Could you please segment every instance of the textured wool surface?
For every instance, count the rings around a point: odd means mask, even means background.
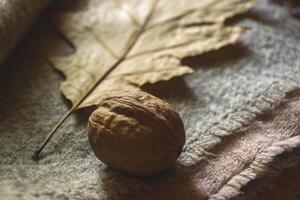
[[[28,28],[33,21],[48,3],[48,0],[41,0],[37,1],[29,0],[1,0],[0,3],[0,62],[1,64],[6,57],[11,51],[20,39],[21,37]]]
[[[1,96],[0,101],[0,191],[1,199],[202,199],[208,195],[210,199],[298,199],[300,178],[297,172],[299,168],[299,122],[300,118],[299,89],[293,89],[300,85],[299,38],[300,22],[292,18],[284,8],[265,0],[261,2],[247,14],[230,21],[249,28],[238,44],[205,55],[184,59],[184,63],[189,65],[195,69],[195,73],[183,78],[179,78],[145,87],[146,90],[174,104],[183,119],[187,134],[186,148],[175,166],[154,177],[143,178],[130,176],[108,168],[95,158],[88,144],[85,127],[89,111],[85,110],[78,111],[64,124],[42,154],[40,160],[35,162],[30,159],[33,150],[69,107],[69,103],[61,95],[58,88],[59,84],[63,79],[62,75],[52,68],[47,61],[48,57],[71,53],[72,49],[44,16],[27,37],[18,47],[8,62],[1,68],[0,77]]]

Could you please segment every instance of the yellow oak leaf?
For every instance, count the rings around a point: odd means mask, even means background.
[[[79,104],[78,108],[97,105],[100,101],[118,91],[138,88],[146,83],[153,83],[194,72],[191,68],[182,65],[181,59],[188,56],[192,56],[217,49],[229,44],[235,43],[237,39],[243,32],[243,28],[227,26],[223,22],[230,17],[245,12],[254,5],[255,0],[90,0],[87,9],[81,11],[60,13],[55,21],[62,32],[75,48],[75,53],[67,56],[57,57],[51,59],[55,67],[65,73],[66,79],[61,85],[62,93],[74,104]]]

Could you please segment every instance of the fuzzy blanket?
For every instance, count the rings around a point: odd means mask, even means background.
[[[0,198],[5,200],[16,199],[146,199],[197,200],[201,199],[222,200],[228,199],[295,200],[300,198],[300,88],[300,64],[299,59],[300,47],[300,22],[291,16],[288,10],[272,1],[262,0],[248,13],[228,21],[249,28],[238,44],[199,56],[187,58],[181,61],[195,69],[195,73],[183,78],[178,78],[151,86],[147,85],[144,89],[172,103],[182,116],[187,134],[187,142],[183,152],[176,164],[172,168],[153,177],[142,178],[130,176],[108,168],[95,158],[88,144],[85,127],[90,110],[82,110],[75,113],[61,128],[43,154],[40,161],[32,161],[30,157],[35,147],[69,107],[57,88],[64,77],[49,65],[48,57],[71,53],[73,50],[52,25],[46,15],[41,18],[24,40],[16,49],[7,63],[0,68],[0,112]]]

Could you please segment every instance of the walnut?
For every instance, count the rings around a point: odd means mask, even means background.
[[[91,115],[88,122],[88,138],[93,151],[98,158],[109,166],[134,175],[150,175],[158,172],[172,165],[181,153],[185,140],[185,130],[181,119],[178,113],[166,102],[154,96],[142,91],[126,91],[112,97],[107,98],[101,102],[99,106]]]

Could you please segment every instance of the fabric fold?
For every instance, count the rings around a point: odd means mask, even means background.
[[[24,33],[26,32],[32,23],[41,12],[48,4],[49,0],[40,0],[36,1],[32,0],[1,0],[0,3],[0,66],[5,59],[19,41]]]

